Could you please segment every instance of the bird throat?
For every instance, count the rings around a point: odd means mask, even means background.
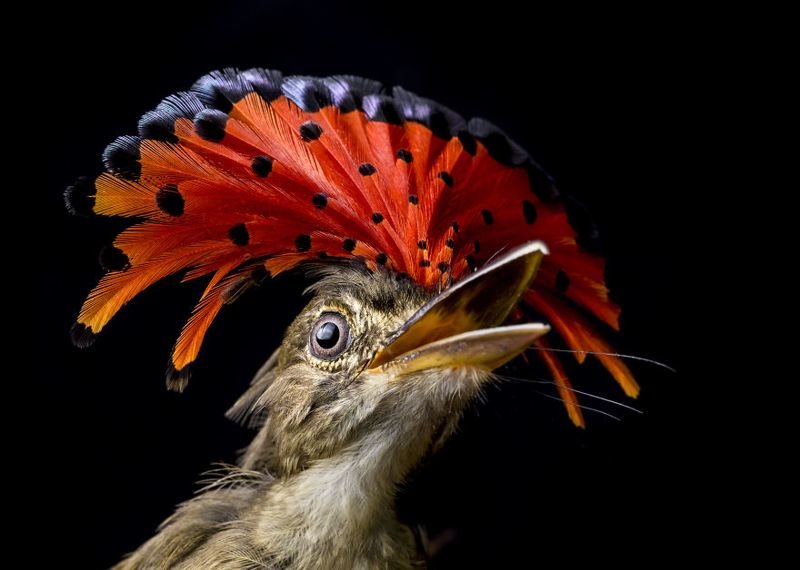
[[[363,567],[410,568],[418,552],[411,530],[397,519],[395,499],[398,486],[408,474],[430,452],[434,437],[442,431],[441,426],[399,422],[370,434],[356,444],[331,457],[316,461],[302,471],[276,480],[260,513],[256,537],[271,550],[291,554],[292,558],[285,561],[293,567],[357,568]]]

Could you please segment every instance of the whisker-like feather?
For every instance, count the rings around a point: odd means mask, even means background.
[[[577,405],[583,410],[595,412],[601,414],[617,421],[622,421],[621,418],[602,410],[580,404]],[[560,397],[545,393],[546,392],[537,391],[540,395],[563,403],[565,401]]]
[[[620,358],[639,361],[655,365],[665,369],[673,373],[677,373],[677,370],[665,363],[652,359],[634,355],[611,352],[605,352],[586,350],[563,349],[550,347],[546,348],[534,346],[530,346],[528,350],[532,350],[574,354],[575,353],[582,353],[599,356],[612,356]]]
[[[577,389],[571,387],[564,387],[571,392],[575,393],[621,407],[639,414],[644,414],[644,411],[634,407],[615,400]],[[543,384],[556,386],[557,385],[554,381],[538,378],[524,378],[507,375],[495,374],[494,376],[504,379],[535,384]]]

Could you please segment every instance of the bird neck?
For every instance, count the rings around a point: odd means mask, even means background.
[[[260,516],[259,533],[265,542],[291,553],[294,564],[306,559],[315,561],[311,567],[325,560],[329,568],[370,566],[390,560],[410,562],[415,553],[413,536],[408,528],[397,520],[394,505],[397,486],[425,453],[427,438],[412,438],[398,425],[383,431],[377,431],[331,457],[316,461],[303,471],[277,480],[270,491],[270,496]],[[398,563],[397,568],[407,567]],[[421,443],[408,444],[415,440]]]

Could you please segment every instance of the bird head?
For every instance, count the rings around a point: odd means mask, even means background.
[[[544,245],[535,241],[509,253],[452,287],[433,295],[410,280],[387,271],[370,272],[358,265],[323,268],[313,289],[315,296],[288,329],[283,342],[252,394],[247,394],[233,409],[233,416],[268,412],[267,434],[271,455],[268,469],[286,475],[305,468],[309,463],[376,441],[402,448],[410,464],[432,448],[437,448],[452,432],[464,408],[491,377],[492,371],[512,359],[550,329],[547,325],[535,323],[501,326],[531,283],[546,250]]]

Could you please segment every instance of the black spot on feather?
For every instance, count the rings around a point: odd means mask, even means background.
[[[311,236],[307,234],[299,234],[295,239],[295,246],[298,252],[305,252],[311,250]]]
[[[246,225],[243,223],[238,223],[230,228],[228,231],[228,238],[236,245],[242,247],[248,245],[250,237]]]
[[[181,216],[184,212],[185,202],[176,184],[167,184],[158,190],[155,196],[156,204],[160,210],[169,215],[174,217]]]
[[[327,196],[323,193],[316,193],[312,198],[312,202],[316,208],[321,209],[326,208],[328,201]]]
[[[356,246],[356,242],[355,240],[350,238],[347,238],[343,240],[342,247],[345,251],[349,252],[353,252]]]
[[[413,159],[413,156],[409,150],[405,148],[401,148],[396,152],[396,157],[406,163],[411,163]]]
[[[376,168],[372,164],[368,163],[362,163],[358,168],[359,173],[363,176],[370,176],[376,172]]]
[[[273,162],[271,158],[266,156],[257,156],[252,159],[251,168],[256,176],[263,178],[269,175],[272,170]]]
[[[318,139],[321,135],[323,131],[321,127],[315,122],[309,120],[300,125],[299,129],[299,133],[302,139],[307,142],[313,141]]]

